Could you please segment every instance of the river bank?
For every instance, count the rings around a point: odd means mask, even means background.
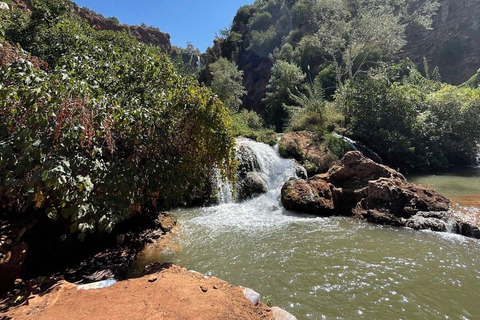
[[[110,287],[96,290],[79,290],[76,285],[62,281],[55,285],[47,294],[31,296],[26,304],[8,311],[1,318],[20,320],[24,319],[49,320],[58,320],[67,318],[72,320],[103,319],[161,319],[165,320],[192,319],[243,319],[247,320],[260,319],[274,319],[273,310],[260,302],[256,307],[245,297],[241,289],[217,278],[211,277],[207,278],[202,275],[174,265],[168,265],[142,277],[119,282]]]

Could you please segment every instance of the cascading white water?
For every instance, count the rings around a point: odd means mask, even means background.
[[[236,204],[231,196],[232,186],[227,183],[217,179],[218,197],[219,206],[203,208],[204,214],[193,219],[191,222],[202,225],[217,228],[234,226],[246,230],[252,230],[257,228],[270,227],[276,225],[290,223],[294,220],[304,221],[300,218],[290,214],[284,210],[281,201],[281,189],[284,183],[290,178],[296,176],[296,169],[294,161],[290,159],[284,159],[279,156],[278,147],[272,147],[265,144],[246,139],[237,139],[236,144],[237,151],[241,146],[245,146],[252,151],[260,168],[258,173],[265,182],[268,188],[268,192],[259,196],[253,198]],[[230,193],[230,197],[226,195]]]
[[[280,196],[280,190],[284,183],[291,177],[296,176],[296,169],[293,160],[280,158],[278,151],[278,146],[273,148],[265,144],[246,139],[237,139],[236,144],[237,151],[241,146],[245,146],[254,153],[248,156],[251,163],[258,162],[260,169],[258,173],[267,185],[270,196]],[[219,204],[224,204],[233,203],[234,199],[232,195],[233,186],[227,182],[223,181],[218,170],[215,170],[215,180],[217,184],[217,198]]]
[[[217,200],[219,204],[223,204],[230,203],[234,201],[232,193],[232,188],[231,184],[223,180],[221,176],[220,171],[217,167],[213,171],[213,177],[216,184]]]

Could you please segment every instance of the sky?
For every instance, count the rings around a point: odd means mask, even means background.
[[[135,1],[129,0],[73,0],[81,7],[87,7],[107,17],[113,16],[119,19],[121,23],[136,25],[143,23],[149,26],[157,27],[163,32],[170,34],[172,45],[186,47],[188,41],[191,41],[194,46],[204,52],[208,46],[212,46],[215,35],[220,30],[230,25],[238,9],[243,5],[248,4],[252,4],[255,0],[139,0]]]

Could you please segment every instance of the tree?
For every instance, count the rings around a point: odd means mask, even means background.
[[[345,79],[352,80],[370,64],[376,64],[379,59],[392,59],[406,44],[405,30],[409,24],[415,23],[425,28],[431,28],[432,19],[440,5],[436,0],[426,0],[415,9],[410,0],[388,0],[384,1],[358,0],[301,0],[295,7],[300,8],[309,8],[308,22],[317,26],[316,34],[326,58],[335,64],[337,68],[337,81],[340,89]]]
[[[236,64],[227,60],[226,58],[221,58],[209,66],[213,79],[211,85],[212,90],[218,95],[219,99],[223,101],[232,111],[237,111],[242,104],[241,97],[247,93],[242,85],[243,77],[243,71],[239,70]]]
[[[271,77],[267,86],[267,93],[264,102],[266,103],[267,123],[271,125],[274,125],[277,131],[282,131],[290,116],[289,108],[294,105],[298,105],[297,98],[304,89],[304,83],[306,76],[299,67],[295,64],[280,60],[278,60],[273,66],[271,70]]]

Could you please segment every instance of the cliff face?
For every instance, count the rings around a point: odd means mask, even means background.
[[[134,26],[122,24],[116,22],[105,18],[92,11],[79,7],[75,5],[73,10],[83,19],[87,21],[94,30],[107,30],[120,31],[127,30],[141,42],[151,45],[159,46],[167,53],[171,54],[170,34],[162,32],[156,28],[141,26]]]
[[[171,49],[170,34],[161,32],[159,29],[143,26],[133,26],[119,23],[111,19],[106,18],[88,9],[79,7],[75,4],[73,4],[73,11],[86,21],[90,26],[96,30],[105,30],[120,31],[127,30],[141,42],[152,45],[159,46],[167,53],[171,54]],[[12,3],[23,9],[25,12],[31,10],[31,0],[12,0]]]
[[[426,30],[416,27],[410,28],[407,33],[408,37],[408,45],[404,48],[403,57],[408,57],[417,64],[422,64],[424,55],[427,59],[431,69],[438,65],[443,80],[453,84],[459,84],[468,80],[480,67],[480,1],[476,0],[441,0],[442,5],[435,19],[433,26],[433,30]]]

